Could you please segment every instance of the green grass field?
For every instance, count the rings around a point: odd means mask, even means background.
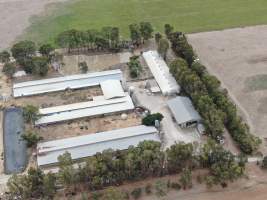
[[[51,10],[46,17],[32,18],[33,25],[26,31],[24,38],[31,39],[37,42],[53,42],[55,37],[58,33],[71,28],[79,29],[83,30],[96,28],[100,28],[104,26],[116,26],[120,27],[121,33],[124,37],[128,37],[128,25],[134,22],[147,21],[151,22],[157,31],[162,31],[164,23],[169,23],[175,26],[177,30],[185,32],[197,32],[224,29],[227,28],[263,24],[267,24],[267,0],[70,0],[70,3],[64,3]]]

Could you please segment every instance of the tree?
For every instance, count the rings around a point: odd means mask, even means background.
[[[155,42],[158,44],[160,40],[161,38],[162,40],[162,36],[159,32],[155,34]]]
[[[163,117],[164,118],[162,114],[160,113],[156,113],[154,114],[150,114],[143,118],[142,120],[142,124],[148,126],[155,126],[155,122],[156,120],[161,121],[162,121]]]
[[[12,199],[21,199],[25,200],[30,199],[38,199],[43,196],[44,196],[43,189],[44,174],[41,169],[37,168],[30,168],[27,173],[28,174],[22,175],[14,175],[9,179],[7,184],[8,190]]]
[[[166,59],[166,55],[169,48],[169,43],[167,39],[162,38],[162,39],[159,40],[158,49],[159,54],[164,58],[165,61]]]
[[[26,59],[35,55],[36,49],[35,43],[31,41],[26,40],[17,43],[13,45],[11,49],[12,55],[17,61],[19,64],[23,65],[25,60]]]
[[[86,62],[84,61],[85,62],[81,62],[78,64],[80,69],[82,73],[87,73],[88,71],[88,67]]]
[[[143,38],[143,44],[144,42],[144,41],[149,39],[153,37],[152,32],[153,34],[153,28],[151,24],[152,23],[146,22],[141,22],[140,25],[140,31],[141,35]]]
[[[46,58],[50,58],[51,54],[51,52],[52,52],[56,49],[50,44],[42,44],[44,45],[40,46],[39,51],[42,55],[43,56],[48,57]]]
[[[43,183],[43,190],[44,196],[48,197],[49,199],[53,199],[53,197],[56,193],[56,176],[52,173],[50,172],[44,176]]]
[[[193,164],[194,160],[193,154],[194,150],[193,145],[191,144],[178,143],[173,145],[169,148],[166,150],[167,160],[167,168],[169,173],[175,173],[179,172],[184,168],[191,168]]]
[[[30,147],[36,146],[36,145],[39,141],[43,139],[41,136],[40,136],[35,132],[30,131],[28,132],[27,132],[23,134],[22,135],[21,137],[27,142],[27,146]]]
[[[0,62],[5,63],[9,62],[10,60],[10,53],[7,51],[4,51],[0,52]]]
[[[174,29],[174,27],[169,24],[165,24],[164,26],[164,30],[165,34],[167,37],[168,38],[170,38],[170,36]]]
[[[46,76],[48,72],[49,68],[48,63],[48,58],[44,57],[33,57],[32,60],[33,67],[32,72],[37,75],[44,76]]]
[[[29,123],[33,123],[40,118],[39,113],[39,111],[38,107],[36,107],[32,105],[26,105],[28,106],[23,107],[23,117],[25,121],[25,122]]]
[[[181,186],[182,184],[183,189],[191,188],[192,186],[192,173],[190,169],[188,168],[184,168],[181,175],[180,180]]]
[[[61,155],[58,157],[59,167],[58,177],[61,184],[62,184],[68,189],[75,184],[76,178],[75,169],[74,171],[73,162],[71,156],[72,155],[68,152],[65,152],[65,153]]]
[[[12,78],[12,77],[14,74],[16,70],[16,67],[14,63],[5,63],[3,67],[2,71],[7,77]]]
[[[130,76],[133,78],[137,78],[140,74],[142,70],[142,66],[139,60],[137,59],[140,57],[136,56],[134,56],[130,58],[130,62],[127,63],[128,66],[130,70]]]
[[[129,26],[130,32],[130,36],[133,43],[138,46],[139,45],[141,44],[141,40],[142,36],[140,30],[140,26],[137,24],[132,24],[130,25]]]
[[[208,142],[201,148],[200,157],[199,156],[201,162],[203,166],[208,167],[210,170],[209,176],[207,180],[208,186],[216,185],[219,184],[223,186],[227,185],[227,182],[231,181],[231,182],[243,176],[245,167],[245,162],[242,158],[242,156],[234,156],[231,152],[224,149],[223,147],[212,140],[208,140]]]

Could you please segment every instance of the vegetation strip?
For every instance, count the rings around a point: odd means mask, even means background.
[[[241,117],[237,113],[237,108],[231,101],[228,96],[226,90],[221,88],[220,82],[216,77],[211,75],[207,72],[206,67],[199,63],[191,45],[189,44],[185,35],[180,32],[169,32],[167,35],[171,42],[173,51],[181,58],[179,58],[170,64],[170,70],[178,82],[184,90],[184,92],[192,98],[194,104],[204,119],[204,124],[208,132],[214,139],[219,140],[222,138],[223,130],[223,123],[232,137],[244,153],[250,154],[256,151],[261,143],[260,139],[250,133],[248,125],[242,121]]]

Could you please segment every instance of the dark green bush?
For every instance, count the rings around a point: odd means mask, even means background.
[[[164,116],[160,113],[156,113],[154,114],[150,114],[146,116],[146,117],[142,119],[142,124],[148,126],[153,126],[155,125],[155,121],[158,120],[158,121],[162,121],[163,117]]]

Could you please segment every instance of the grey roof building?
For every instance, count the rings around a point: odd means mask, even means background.
[[[168,106],[172,113],[172,114],[179,126],[183,127],[181,128],[187,127],[198,124],[201,120],[201,118],[198,112],[197,112],[193,106],[191,100],[187,97],[183,97],[179,96],[177,97],[172,99],[167,102]]]
[[[146,140],[150,140],[160,142],[160,140],[157,129],[154,127],[150,127],[142,125],[137,126],[114,130],[92,134],[68,138],[45,142],[38,143],[37,148],[37,160],[38,166],[43,166],[56,164],[58,161],[58,156],[64,154],[66,151],[69,152],[74,160],[81,159],[87,157],[93,156],[98,152],[108,149],[119,150],[123,150],[128,149],[129,146],[137,146],[141,142]]]

